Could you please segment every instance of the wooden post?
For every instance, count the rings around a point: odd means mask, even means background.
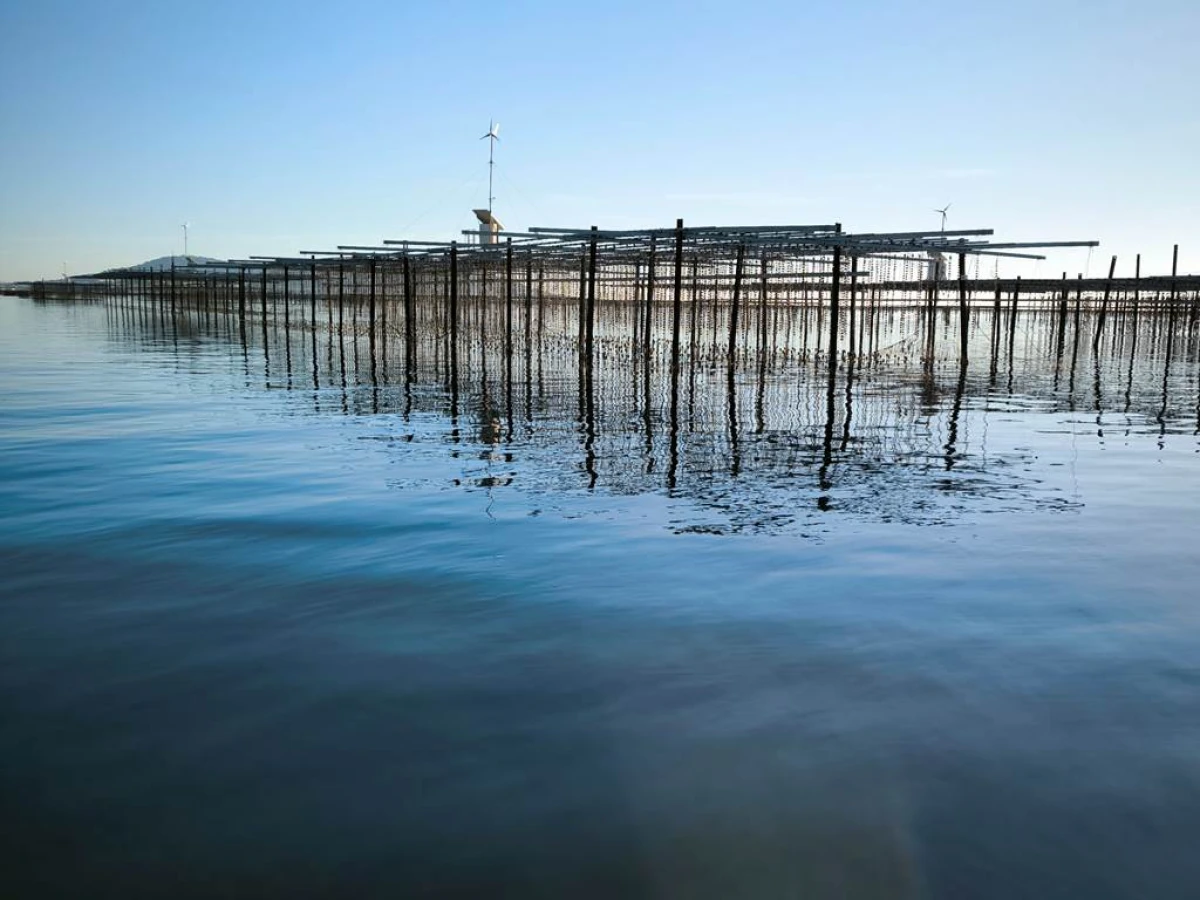
[[[1166,350],[1167,366],[1167,371],[1164,375],[1164,383],[1169,372],[1169,368],[1173,347],[1173,343],[1177,312],[1176,308],[1177,286],[1178,243],[1173,248],[1171,280],[1169,299],[1169,310],[1167,328],[1167,346]]]
[[[513,288],[512,279],[513,257],[512,240],[509,236],[506,241],[505,276],[505,352],[506,358],[511,358],[512,344],[513,310]]]
[[[1140,302],[1140,252],[1135,259],[1135,280],[1133,302],[1133,309],[1135,322]]]
[[[744,267],[745,249],[745,244],[741,243],[738,247],[736,259],[734,281],[732,294],[728,342],[728,362],[731,374],[735,364],[740,298]]]
[[[538,298],[537,331],[537,341],[539,348],[539,373],[541,369],[541,361],[540,348],[543,342],[544,330],[545,294],[544,288],[545,276],[545,270],[544,266],[539,266],[538,275],[538,289],[537,294]]]
[[[1175,244],[1173,248],[1172,265],[1172,277],[1170,293],[1170,300],[1173,312],[1177,296],[1177,279],[1178,257],[1179,245]]]
[[[529,358],[532,339],[532,277],[533,273],[532,264],[533,254],[531,249],[527,254],[525,273],[524,318],[524,339],[527,361]],[[526,370],[526,380],[528,381],[529,374]]]
[[[830,467],[832,463],[832,449],[833,421],[835,413],[835,393],[837,377],[838,331],[839,327],[840,277],[842,250],[840,244],[833,247],[833,267],[830,298],[830,333],[828,359],[828,377],[826,397],[826,416],[823,441],[822,464],[819,470],[819,486],[822,491],[827,491],[832,485],[828,477]],[[828,507],[829,499],[826,495],[818,498],[818,506],[823,509]]]
[[[835,245],[833,249],[833,268],[831,284],[830,309],[829,369],[831,383],[835,377],[836,373],[839,334],[838,334],[840,307],[840,286],[842,251],[840,245]]]
[[[676,483],[676,474],[678,463],[678,404],[680,335],[684,233],[684,221],[680,217],[676,222],[673,292],[671,363],[671,382],[669,446],[667,477],[667,490],[674,490]]]
[[[656,236],[652,234],[650,238],[649,256],[647,274],[647,285],[645,303],[645,319],[643,331],[644,350],[647,372],[651,355],[652,347],[653,312],[657,263],[656,258]]]
[[[965,273],[966,267],[966,252],[960,252],[958,262],[958,276],[960,323],[960,360],[965,367],[968,355],[969,323],[969,312],[968,308]]]
[[[1018,309],[1018,301],[1020,292],[1021,276],[1017,276],[1012,294],[1011,301],[1009,327],[1009,351],[1010,363],[1012,358],[1015,341],[1016,320]]]
[[[370,340],[373,344],[375,338],[376,324],[376,275],[377,263],[376,259],[373,255],[369,261],[369,328]]]
[[[267,317],[268,289],[267,276],[267,264],[263,263],[260,272],[261,277],[260,296],[260,314],[263,326],[265,332]]]
[[[676,224],[673,290],[672,325],[671,366],[672,401],[672,420],[677,422],[678,386],[680,346],[680,339],[684,234],[683,219],[678,219]]]
[[[379,309],[379,329],[381,372],[384,382],[387,382],[387,335],[388,327],[387,312],[388,306],[387,302],[388,294],[388,267],[384,259],[379,266],[379,285],[378,289]]]
[[[511,440],[513,427],[512,422],[512,391],[513,369],[512,351],[513,347],[513,259],[512,240],[510,236],[506,241],[505,280],[505,329],[504,344],[505,366],[505,390],[507,421],[507,435]]]
[[[453,383],[456,390],[457,384],[457,371],[458,367],[457,352],[458,306],[458,246],[457,241],[453,241],[450,248],[449,309],[450,357]]]
[[[408,253],[406,252],[403,259],[403,303],[405,312],[406,362],[406,371],[411,375],[415,370],[414,354],[415,350],[415,324],[413,320],[413,305],[410,260]]]
[[[592,226],[592,236],[589,244],[586,295],[585,343],[585,355],[587,364],[589,368],[593,365],[596,274],[597,249],[598,239],[596,226]]]
[[[311,323],[315,336],[316,328],[316,267],[314,262],[310,263],[310,307]]]
[[[582,354],[586,338],[587,298],[588,249],[584,248],[580,260],[577,311],[577,346]]]
[[[851,359],[847,377],[851,379],[854,361],[862,351],[862,322],[866,316],[865,308],[860,316],[857,305],[857,289],[858,265],[861,258],[851,255],[850,262],[849,308],[848,333],[850,341],[849,352]],[[850,381],[847,385],[847,403],[849,404]],[[850,427],[848,418],[845,426]]]
[[[1056,359],[1061,362],[1065,345],[1065,337],[1066,319],[1068,310],[1069,290],[1067,284],[1067,274],[1064,270],[1062,274],[1062,280],[1063,284],[1058,313]]]
[[[696,365],[698,354],[698,319],[700,311],[700,295],[698,275],[699,263],[698,258],[693,258],[692,262],[691,283],[691,300],[689,304],[690,322],[689,356],[690,362],[690,389],[694,390],[694,385]]]
[[[1114,275],[1117,258],[1115,255],[1111,258],[1109,271],[1106,281],[1097,325],[1093,339],[1093,353],[1097,353],[1099,348],[1100,343],[1106,320],[1108,304],[1110,296],[1112,280]]]
[[[344,315],[345,295],[344,262],[340,256],[338,271],[338,329],[340,335],[344,330]]]

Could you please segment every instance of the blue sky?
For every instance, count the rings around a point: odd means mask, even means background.
[[[49,277],[133,262],[182,250],[181,222],[190,222],[190,252],[221,257],[293,252],[397,237],[447,239],[472,224],[471,207],[487,204],[486,143],[478,140],[492,116],[502,123],[496,175],[496,212],[507,226],[663,226],[682,215],[689,224],[844,224],[849,230],[907,230],[938,226],[933,207],[951,203],[949,227],[994,227],[1002,240],[1099,238],[1098,251],[1060,251],[1043,264],[1004,263],[1001,274],[1103,272],[1114,252],[1123,273],[1141,251],[1144,271],[1165,271],[1177,241],[1184,270],[1200,271],[1200,53],[1200,4],[1193,0],[967,3],[574,2],[178,3],[0,0],[0,280]]]

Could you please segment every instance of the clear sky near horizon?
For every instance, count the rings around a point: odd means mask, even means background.
[[[1143,272],[1166,272],[1176,242],[1183,271],[1200,271],[1200,52],[1200,1],[967,3],[921,2],[565,2],[177,3],[0,0],[0,282],[81,273],[183,251],[181,223],[190,222],[190,252],[223,258],[375,243],[384,238],[450,239],[475,223],[470,208],[487,204],[487,122],[499,120],[495,210],[506,226],[668,227],[681,215],[690,224],[841,224],[853,232],[937,228],[935,208],[950,203],[948,228],[992,227],[1002,240],[1099,239],[1098,251],[1058,251],[1042,264],[1003,261],[1000,274],[1102,273],[1116,253],[1119,273],[1132,273],[1133,253],[1143,253]]]

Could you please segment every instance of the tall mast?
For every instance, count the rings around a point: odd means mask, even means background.
[[[489,140],[489,184],[488,211],[489,215],[492,213],[494,204],[494,194],[493,190],[494,176],[494,152],[495,144],[499,139],[498,133],[499,127],[499,123],[490,121],[489,130],[481,139],[485,139]]]

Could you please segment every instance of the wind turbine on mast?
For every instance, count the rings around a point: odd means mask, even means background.
[[[494,150],[495,144],[499,139],[499,122],[490,121],[488,132],[479,139],[489,139],[489,184],[488,213],[492,213],[494,204],[493,185],[494,163]]]
[[[940,214],[941,218],[941,231],[944,232],[946,223],[946,215],[948,210],[952,204],[948,203],[946,206],[940,209],[934,209],[935,212]]]

